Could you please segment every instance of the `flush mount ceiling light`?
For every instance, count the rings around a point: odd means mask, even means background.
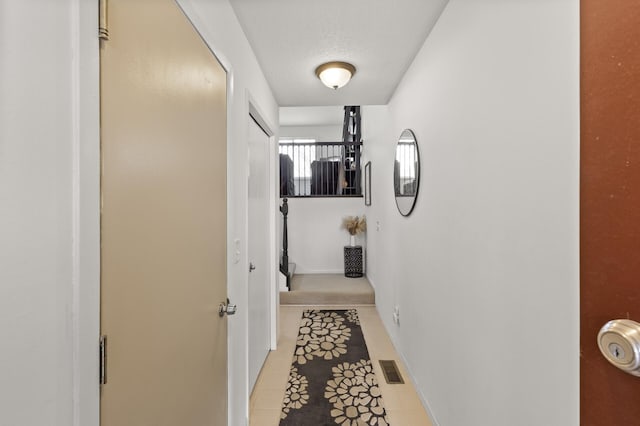
[[[352,64],[344,62],[336,61],[325,63],[317,67],[315,71],[316,75],[322,82],[326,86],[335,90],[344,86],[347,84],[355,73],[356,69]]]

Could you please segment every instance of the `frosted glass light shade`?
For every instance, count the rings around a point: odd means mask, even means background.
[[[335,90],[346,85],[355,73],[356,69],[353,65],[345,62],[328,62],[317,67],[316,72],[317,77],[321,80],[324,85]]]

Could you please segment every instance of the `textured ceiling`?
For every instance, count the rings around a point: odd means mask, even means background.
[[[279,104],[285,106],[386,104],[410,64],[449,0],[230,0],[240,22]],[[346,61],[356,66],[357,72],[348,85],[336,91],[326,88],[314,74],[315,68],[322,63],[335,60]]]

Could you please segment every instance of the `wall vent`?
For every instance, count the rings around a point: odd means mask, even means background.
[[[388,384],[404,384],[404,381],[400,373],[396,363],[394,360],[380,360],[379,362],[384,375],[385,379]]]

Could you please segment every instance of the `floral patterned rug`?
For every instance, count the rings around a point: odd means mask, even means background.
[[[348,310],[305,310],[303,314],[281,414],[280,426],[320,426],[325,425],[362,426],[366,425],[385,426],[389,425],[380,392],[363,336],[356,308]]]

